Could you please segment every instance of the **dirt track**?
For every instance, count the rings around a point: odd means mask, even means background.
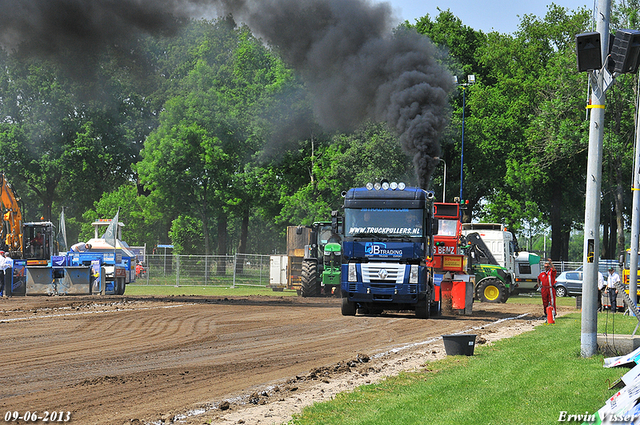
[[[326,380],[330,373],[344,372],[381,353],[464,330],[477,329],[473,333],[491,332],[514,321],[505,321],[484,332],[481,327],[495,321],[530,313],[515,321],[525,322],[542,315],[542,306],[511,304],[474,304],[474,315],[466,317],[443,317],[427,320],[414,319],[410,314],[385,315],[377,317],[342,317],[338,299],[307,299],[286,297],[182,298],[125,297],[39,297],[0,299],[0,344],[2,355],[0,374],[0,416],[9,411],[27,412],[70,411],[72,422],[81,424],[170,423],[175,416],[200,408],[209,412],[192,423],[198,423],[225,405],[225,400],[238,400],[237,404],[261,404],[284,399],[286,392],[300,391],[311,381]]]

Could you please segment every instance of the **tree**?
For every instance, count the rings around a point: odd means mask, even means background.
[[[244,27],[235,28],[227,18],[208,23],[197,23],[198,27],[207,29],[197,48],[189,47],[197,59],[186,61],[183,66],[193,66],[177,84],[181,93],[168,100],[161,116],[159,128],[149,136],[137,168],[141,181],[154,196],[155,201],[169,207],[173,220],[181,215],[197,218],[202,225],[205,253],[210,253],[212,244],[211,229],[216,228],[217,253],[224,256],[228,251],[228,232],[231,220],[238,218],[240,222],[239,250],[246,250],[249,220],[255,199],[260,190],[256,185],[259,165],[256,159],[269,134],[269,126],[261,114],[291,77],[290,73],[274,55]]]
[[[116,99],[121,93],[115,93],[115,97],[87,98],[81,82],[69,79],[55,64],[38,60],[19,61],[15,56],[0,54],[0,63],[3,71],[0,84],[1,99],[0,110],[4,118],[0,128],[0,158],[11,181],[18,182],[36,196],[40,211],[34,218],[52,219],[52,203],[63,199],[80,211],[90,207],[102,192],[111,190],[132,176],[131,164],[137,153],[129,138],[130,117],[126,105]],[[35,207],[31,204],[30,211],[35,211]]]
[[[411,159],[403,151],[394,134],[387,128],[386,124],[369,122],[353,133],[335,135],[329,140],[316,140],[312,155],[310,151],[311,143],[307,141],[291,160],[296,159],[294,168],[304,170],[307,174],[300,174],[300,180],[295,182],[299,189],[286,184],[281,187],[281,196],[282,210],[277,218],[279,222],[295,225],[306,225],[318,221],[330,220],[332,210],[340,209],[342,202],[341,192],[353,187],[363,186],[368,182],[380,181],[386,179],[416,184]]]
[[[123,222],[125,226],[123,230],[123,238],[130,246],[140,246],[153,243],[163,242],[162,237],[167,231],[169,225],[163,218],[162,211],[153,213],[149,197],[138,195],[136,185],[132,182],[127,182],[112,192],[104,193],[100,200],[95,202],[94,207],[86,211],[82,217],[84,222],[78,239],[84,241],[94,237],[94,230],[91,223],[99,219],[111,219],[116,213],[120,208],[119,221]]]

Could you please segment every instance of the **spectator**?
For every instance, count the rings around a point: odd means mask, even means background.
[[[605,282],[602,273],[598,271],[598,310],[596,311],[602,311],[602,292],[605,286]]]
[[[5,253],[4,251],[0,251],[0,292],[3,296],[6,295],[4,289],[4,267],[3,267],[5,260]]]
[[[4,260],[2,266],[4,277],[4,296],[8,297],[12,297],[12,289],[13,267],[13,261],[9,254],[10,253],[4,253]]]
[[[89,250],[92,248],[91,244],[86,243],[82,242],[79,242],[71,246],[71,251],[78,252],[84,252]]]
[[[620,282],[620,276],[615,272],[613,267],[609,267],[608,271],[609,271],[607,282],[607,290],[611,307],[611,311],[615,313],[617,309],[617,296],[618,290],[615,284]]]

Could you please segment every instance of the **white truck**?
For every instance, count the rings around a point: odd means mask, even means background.
[[[527,252],[517,252],[517,243],[512,233],[506,230],[502,224],[496,223],[462,223],[462,234],[466,236],[472,233],[477,233],[493,255],[499,265],[510,271],[514,276],[518,292],[535,291],[535,287],[537,282],[537,277],[541,270],[540,265],[540,256]]]
[[[541,266],[541,258],[539,255],[522,251],[517,254],[515,258],[515,275],[518,286],[517,288],[518,292],[534,292],[537,284],[537,277],[540,273],[542,269]]]
[[[482,240],[493,255],[499,265],[511,271],[515,271],[515,241],[511,232],[505,230],[503,225],[496,223],[462,223],[462,233],[465,237],[472,233],[478,233]]]

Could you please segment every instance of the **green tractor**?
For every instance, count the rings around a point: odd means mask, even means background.
[[[301,296],[306,297],[331,296],[339,296],[342,255],[341,238],[338,231],[339,218],[336,211],[332,215],[332,222],[317,222],[312,225],[309,245],[305,245],[304,258],[302,262],[301,285]]]
[[[514,275],[507,269],[499,265],[494,256],[483,241],[478,233],[471,233],[466,236],[468,252],[470,258],[471,268],[471,273],[475,275],[476,281],[474,298],[482,302],[499,303],[506,303],[511,293],[515,291],[515,282]]]

